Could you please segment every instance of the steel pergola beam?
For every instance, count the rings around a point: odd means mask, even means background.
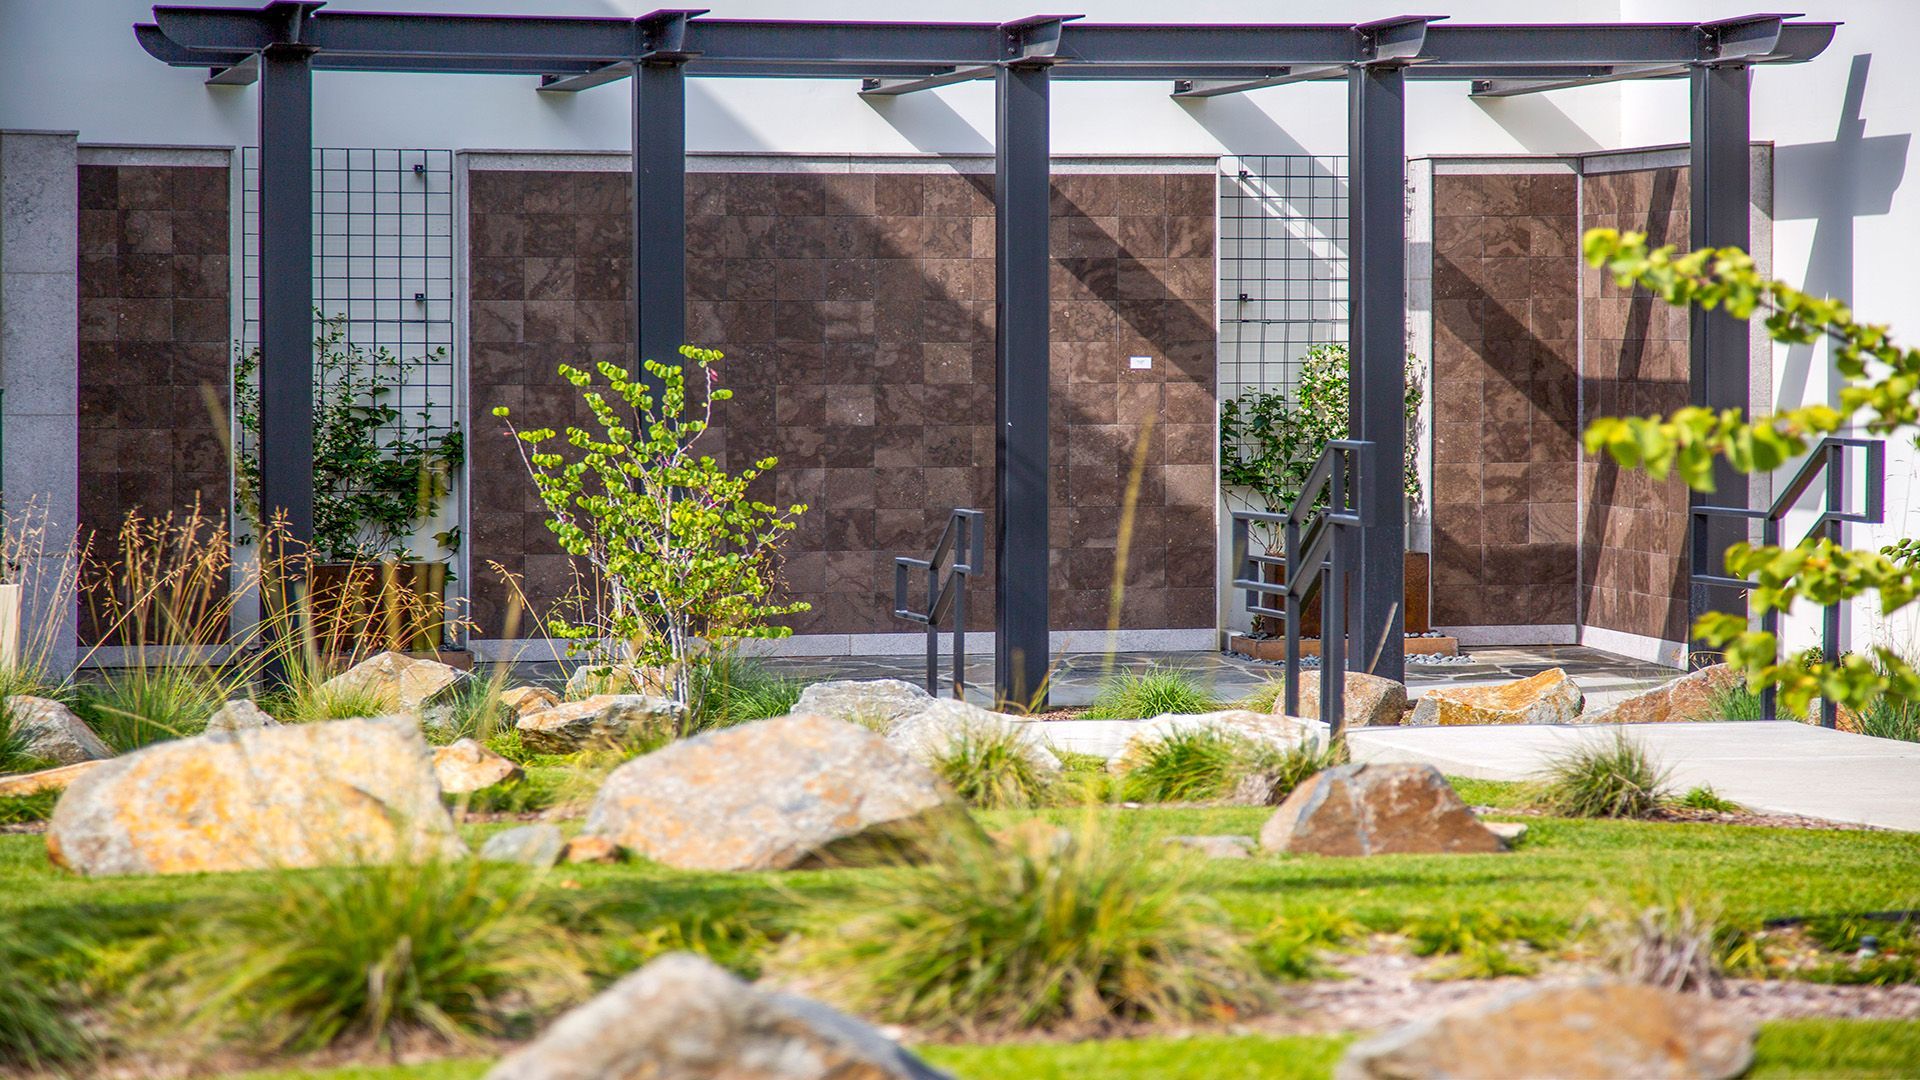
[[[1176,79],[1171,97],[1178,99],[1202,99],[1306,81],[1344,77],[1346,68],[1340,65],[1325,65],[1294,68],[1282,68],[1272,74],[1249,79],[1218,78],[1214,79]]]
[[[865,97],[882,97],[903,95],[955,84],[994,77],[997,68],[983,65],[975,67],[955,68],[944,72],[913,78],[892,78],[876,77],[863,79],[859,94]]]
[[[1380,61],[1352,66],[1348,75],[1349,162],[1348,223],[1349,307],[1349,408],[1351,437],[1371,444],[1371,453],[1359,462],[1358,503],[1363,509],[1358,558],[1348,562],[1358,568],[1353,625],[1355,646],[1347,651],[1348,667],[1399,681],[1404,679],[1404,554],[1406,545],[1402,469],[1405,446],[1404,379],[1406,348],[1404,187],[1405,183],[1405,87],[1407,64],[1420,50],[1406,48],[1408,32],[1397,25]]]
[[[1690,75],[1690,167],[1689,248],[1730,246],[1751,249],[1750,70],[1744,63],[1695,66]],[[1746,411],[1750,404],[1751,324],[1695,306],[1689,312],[1690,403],[1718,410],[1734,408]],[[1690,505],[1748,506],[1746,478],[1716,457],[1713,493],[1688,492]],[[1739,589],[1693,584],[1689,596],[1690,617],[1712,610],[1746,614],[1745,598]],[[1714,516],[1705,523],[1710,551],[1748,540],[1744,521]]]
[[[1472,80],[1470,96],[1476,98],[1496,98],[1518,96],[1569,88],[1625,81],[1671,78],[1687,75],[1691,68],[1687,65],[1645,65],[1618,68],[1603,74],[1588,74],[1534,79],[1494,78]]]

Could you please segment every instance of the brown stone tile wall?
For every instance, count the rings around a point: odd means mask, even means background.
[[[1584,514],[1581,537],[1583,613],[1586,624],[1671,641],[1687,640],[1687,491],[1677,478],[1658,483],[1642,472],[1622,470],[1605,457],[1585,460],[1581,467]],[[1642,291],[1624,292],[1599,270],[1583,268],[1582,301],[1585,323],[1584,407],[1587,416],[1664,414],[1689,403],[1688,311],[1666,305]],[[1675,243],[1686,249],[1688,233],[1688,169],[1680,167],[1587,175],[1582,181],[1582,229],[1600,227],[1646,231],[1654,244]]]
[[[779,456],[771,497],[812,506],[791,539],[785,571],[793,593],[814,606],[791,621],[798,632],[883,632],[907,629],[890,617],[892,555],[924,553],[958,504],[991,508],[994,452],[993,224],[990,177],[943,174],[689,174],[688,338],[725,352],[724,381],[735,391],[718,432],[730,456]],[[1052,229],[1052,598],[1056,628],[1105,627],[1119,526],[1138,431],[1150,421],[1120,623],[1131,629],[1214,625],[1213,176],[1103,173],[1055,178]],[[504,596],[483,569],[492,560],[524,575],[535,600],[563,590],[567,573],[513,449],[487,411],[500,403],[543,425],[580,416],[576,393],[552,374],[558,360],[628,362],[626,177],[619,173],[471,172],[472,260],[472,544],[476,619],[481,637],[499,634]],[[970,594],[971,623],[992,626],[990,578]],[[1153,356],[1151,371],[1130,370],[1131,355]]]
[[[1578,359],[1578,245],[1574,176],[1569,173],[1437,174],[1434,180],[1434,436],[1432,622],[1441,626],[1574,624],[1576,620],[1576,498]]]
[[[224,520],[229,503],[230,470],[223,437],[229,398],[229,172],[226,168],[83,164],[79,167],[80,225],[79,425],[80,521],[92,533],[95,557],[106,558],[125,516],[136,510],[145,515],[185,514],[197,502],[215,520]]]

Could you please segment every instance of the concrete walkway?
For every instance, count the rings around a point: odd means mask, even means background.
[[[1368,728],[1350,731],[1351,754],[1357,761],[1429,763],[1450,775],[1497,780],[1523,780],[1535,777],[1550,759],[1585,741],[1611,739],[1618,730],[1641,742],[1658,762],[1671,768],[1675,791],[1709,783],[1721,795],[1757,811],[1790,814],[1920,832],[1920,744],[1849,734],[1789,721],[1591,726]]]

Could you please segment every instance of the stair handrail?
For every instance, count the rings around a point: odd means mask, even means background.
[[[1236,511],[1232,513],[1232,588],[1245,591],[1247,613],[1279,619],[1285,627],[1284,712],[1291,717],[1299,713],[1301,607],[1317,584],[1321,590],[1320,718],[1329,725],[1330,739],[1344,734],[1344,672],[1346,668],[1346,578],[1352,571],[1353,533],[1371,523],[1370,508],[1361,500],[1363,464],[1375,445],[1364,440],[1330,440],[1310,471],[1294,504],[1284,512]],[[1282,533],[1280,555],[1251,553],[1248,534],[1252,524],[1277,525]],[[1266,582],[1264,567],[1279,566],[1283,582]],[[1268,597],[1279,597],[1279,609],[1266,605]]]
[[[1713,517],[1759,520],[1763,545],[1780,545],[1780,525],[1818,478],[1825,478],[1824,506],[1800,542],[1824,536],[1839,544],[1843,524],[1882,524],[1885,516],[1885,445],[1883,440],[1838,436],[1823,437],[1767,508],[1703,505],[1691,506],[1691,557],[1688,578],[1693,585],[1720,586],[1749,590],[1759,584],[1752,580],[1707,572],[1713,561],[1705,520]],[[1836,603],[1824,607],[1821,638],[1823,663],[1838,663],[1842,608]],[[1863,506],[1859,511],[1844,510],[1848,497],[1847,450],[1860,449],[1865,455]],[[1761,694],[1763,720],[1777,720],[1777,689],[1769,685]],[[1835,728],[1838,720],[1837,705],[1830,697],[1822,696],[1821,726]],[[1771,609],[1761,615],[1762,630],[1778,638],[1780,613]]]
[[[954,509],[931,554],[925,559],[895,556],[894,617],[926,626],[927,692],[939,696],[939,625],[951,614],[953,631],[952,692],[955,698],[964,700],[965,678],[966,583],[978,568],[976,561],[984,551],[984,511],[976,509]],[[916,611],[908,606],[908,576],[915,570],[925,573],[926,611]],[[943,577],[941,567],[952,556]]]

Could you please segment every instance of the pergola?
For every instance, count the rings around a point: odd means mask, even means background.
[[[1702,23],[1451,25],[1441,16],[1404,16],[1358,24],[1096,24],[1057,14],[1004,23],[754,21],[705,18],[704,10],[661,10],[635,19],[324,12],[319,0],[276,0],[259,9],[161,6],[134,31],[147,52],[171,66],[210,68],[209,84],[259,84],[262,513],[284,516],[292,542],[308,540],[312,523],[311,199],[313,70],[540,75],[539,93],[574,93],[626,78],[633,94],[633,332],[638,357],[671,362],[683,342],[685,299],[685,81],[690,77],[846,78],[863,95],[900,95],[971,80],[993,80],[996,97],[996,695],[1027,703],[1044,687],[1048,661],[1049,97],[1054,80],[1160,80],[1179,98],[1203,98],[1304,81],[1345,80],[1349,98],[1350,431],[1381,465],[1360,470],[1362,503],[1398,508],[1405,437],[1401,385],[1405,346],[1404,97],[1407,80],[1470,80],[1475,96],[1507,96],[1624,80],[1688,78],[1691,96],[1691,245],[1749,245],[1749,70],[1756,64],[1806,62],[1828,46],[1837,25],[1766,14]],[[1379,511],[1360,532],[1355,631],[1376,674],[1402,679],[1403,515]],[[1693,312],[1690,383],[1694,402],[1718,408],[1747,405],[1749,329],[1743,322]]]

